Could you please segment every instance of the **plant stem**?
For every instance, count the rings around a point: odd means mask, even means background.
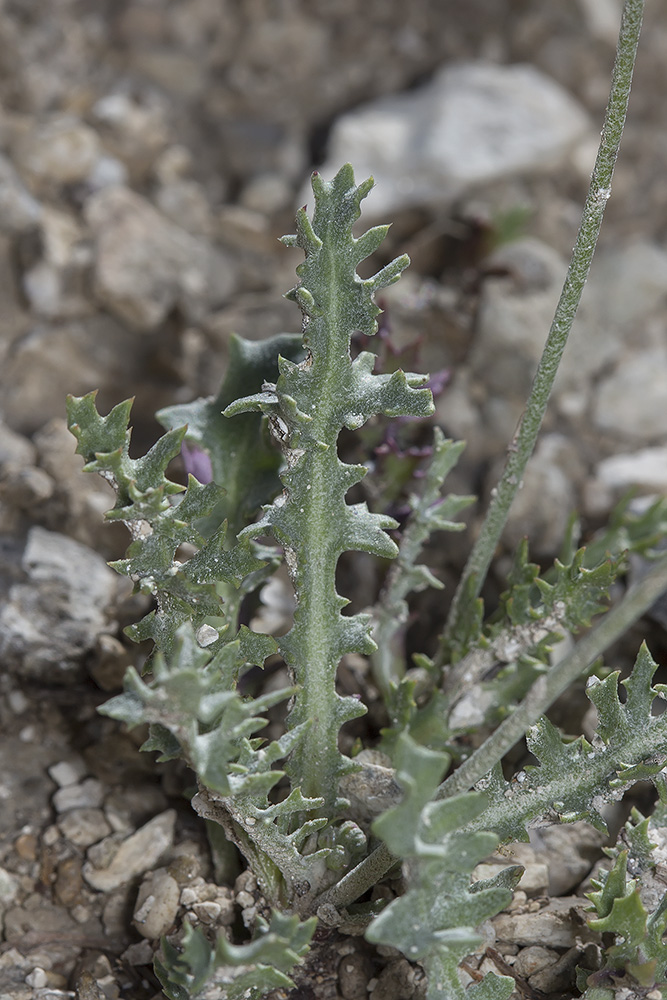
[[[320,896],[315,905],[316,910],[323,905],[332,905],[337,909],[352,903],[381,880],[394,865],[398,864],[400,860],[392,854],[384,843],[383,843],[332,887]]]
[[[510,445],[503,473],[494,492],[478,538],[468,559],[454,596],[435,662],[442,667],[446,658],[448,644],[473,601],[479,596],[515,496],[520,487],[526,465],[533,452],[551,391],[587,278],[600,231],[605,207],[611,192],[611,181],[625,122],[645,0],[625,0],[609,98],[599,147],[579,230],[566,277],[547,340],[524,411]]]
[[[445,798],[466,791],[487,774],[576,678],[649,609],[667,588],[667,556],[663,556],[640,582],[632,588],[618,606],[612,610],[576,646],[572,653],[553,667],[548,674],[540,678],[523,701],[499,727],[438,789],[437,798]],[[390,870],[399,861],[383,843],[335,886],[322,895],[318,903],[330,903],[337,907],[345,906],[358,898]]]

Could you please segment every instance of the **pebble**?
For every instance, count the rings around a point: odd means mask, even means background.
[[[82,925],[88,923],[90,920],[91,914],[89,909],[84,904],[78,904],[71,909],[71,915],[77,923]]]
[[[20,834],[14,843],[14,848],[17,854],[24,860],[32,861],[37,858],[38,844],[37,836],[31,832]]]
[[[220,904],[214,901],[196,902],[192,907],[192,911],[202,923],[211,925],[216,923],[221,913],[221,908]],[[239,902],[239,905],[243,906],[252,905],[254,901],[251,898],[251,902],[246,904]]]
[[[25,977],[25,982],[35,989],[41,989],[47,986],[47,981],[48,983],[46,972],[37,966],[34,970]]]
[[[346,1000],[366,1000],[368,984],[372,974],[372,965],[368,957],[360,953],[353,953],[342,958],[338,966],[338,984],[340,992]]]
[[[62,905],[70,908],[79,901],[83,887],[83,883],[81,875],[81,859],[77,857],[63,859],[58,865],[54,887],[55,896]]]
[[[416,987],[423,981],[423,974],[419,968],[411,965],[405,958],[398,958],[389,961],[380,973],[370,996],[376,1000],[403,1000],[414,996]]]
[[[14,715],[18,715],[23,714],[31,704],[21,690],[17,689],[12,689],[7,696],[7,701],[11,710]]]
[[[131,945],[122,953],[121,958],[124,961],[133,966],[151,965],[153,961],[154,951],[148,940],[142,940]]]
[[[88,809],[95,809],[101,805],[104,799],[105,789],[102,783],[94,778],[89,778],[79,784],[67,785],[56,792],[53,797],[53,804],[57,813],[64,813],[71,810]]]
[[[45,206],[40,221],[39,255],[25,267],[23,274],[23,288],[33,314],[55,320],[91,315],[95,308],[91,300],[89,289],[89,273],[92,260],[92,252],[88,235],[71,213]]]
[[[112,830],[102,810],[94,808],[75,808],[63,814],[59,819],[58,824],[60,830],[65,838],[77,846],[85,848],[93,845],[111,834]]]
[[[495,917],[491,921],[498,940],[519,946],[540,945],[547,944],[554,948],[569,948],[573,946],[580,931],[580,924],[571,916],[571,911],[582,905],[580,897],[561,897],[551,899],[546,906],[533,912],[502,913]]]
[[[49,847],[55,845],[60,838],[60,833],[57,825],[53,824],[46,828],[42,836],[42,840],[45,846]]]
[[[533,945],[521,950],[517,956],[513,966],[513,969],[516,974],[527,979],[536,973],[541,971],[551,965],[555,964],[559,957],[559,953],[552,949],[537,945]]]
[[[83,760],[79,759],[74,761],[61,761],[47,768],[47,772],[59,788],[63,788],[74,785],[82,779],[86,772],[86,766]]]
[[[601,847],[605,839],[594,827],[583,821],[570,824],[554,824],[533,829],[530,833],[532,845],[538,857],[547,864],[549,872],[549,893],[553,896],[563,896],[575,889],[588,874],[599,856]]]
[[[150,940],[158,939],[166,934],[174,922],[178,911],[180,891],[176,880],[163,868],[152,872],[144,879],[138,893],[133,916],[133,923],[140,936]]]
[[[530,986],[535,990],[545,994],[563,993],[571,989],[574,985],[576,966],[581,962],[581,954],[578,947],[574,946],[564,954],[559,957],[556,962],[550,964],[530,977]]]
[[[138,875],[150,870],[161,858],[173,843],[176,814],[174,810],[167,810],[154,818],[119,844],[113,843],[113,855],[107,866],[98,868],[89,860],[84,864],[83,871],[84,878],[93,888],[107,892],[126,884]]]

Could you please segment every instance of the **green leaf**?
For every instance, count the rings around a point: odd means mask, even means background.
[[[443,801],[431,801],[447,758],[417,745],[407,733],[398,737],[396,752],[397,768],[396,777],[404,792],[403,801],[380,816],[373,825],[373,831],[383,839],[391,852],[405,859],[408,888],[404,895],[390,903],[371,924],[365,936],[371,941],[400,948],[409,960],[421,962],[428,974],[428,998],[460,1000],[467,995],[458,975],[458,963],[479,944],[480,938],[474,928],[508,904],[517,869],[504,879],[494,879],[470,889],[470,875],[475,865],[494,850],[498,838],[489,831],[469,832],[470,823],[486,811],[487,796],[476,792],[463,794]],[[509,996],[506,982],[492,980],[481,996]]]
[[[196,1000],[206,987],[215,984],[219,986],[227,1000],[258,1000],[272,989],[293,987],[294,983],[287,974],[306,954],[316,926],[316,918],[301,923],[298,917],[272,912],[270,924],[259,918],[255,938],[246,945],[232,945],[223,934],[219,935],[213,948],[201,931],[186,923],[182,950],[178,952],[166,939],[162,940],[162,959],[156,959],[154,968],[166,995],[172,1000]]]
[[[382,236],[382,227],[356,239],[351,231],[360,214],[360,203],[372,186],[372,179],[356,186],[351,166],[344,166],[330,183],[313,174],[315,208],[312,221],[303,210],[297,214],[297,233],[282,242],[303,249],[306,257],[296,270],[301,283],[287,295],[302,309],[306,359],[299,364],[281,357],[277,381],[226,408],[227,415],[256,410],[266,413],[287,465],[281,475],[284,492],[241,537],[257,537],[270,531],[284,549],[297,599],[293,628],[279,640],[279,649],[298,688],[287,724],[292,728],[316,719],[288,762],[287,771],[309,797],[323,797],[330,815],[336,808],[338,780],[355,766],[337,748],[340,727],[365,711],[358,700],[338,696],[335,685],[338,662],[347,652],[370,653],[375,649],[368,615],[341,615],[347,601],[336,593],[336,568],[339,557],[348,550],[362,551],[392,559],[398,551],[386,530],[397,526],[392,518],[369,511],[365,503],[347,504],[346,493],[368,472],[364,466],[345,465],[338,457],[337,442],[342,427],[357,428],[375,414],[429,416],[434,410],[430,391],[421,387],[426,378],[399,370],[387,375],[373,374],[374,356],[364,351],[352,361],[350,346],[353,333],[371,336],[376,332],[379,309],[373,298],[377,290],[396,280],[409,261],[399,258],[372,277],[361,280],[355,269]]]
[[[218,640],[212,632],[209,640],[217,646],[234,638],[241,599],[272,571],[271,561],[261,557],[248,539],[236,544],[221,519],[226,495],[224,487],[214,482],[203,485],[190,475],[186,489],[165,477],[168,464],[180,451],[186,428],[171,428],[142,459],[129,458],[130,433],[127,427],[132,401],[117,405],[106,418],[98,415],[94,392],[82,398],[68,397],[69,425],[78,442],[77,451],[85,457],[87,471],[96,471],[113,484],[118,497],[107,519],[125,521],[133,537],[125,558],[112,564],[116,570],[134,580],[135,590],[155,596],[158,607],[137,624],[126,631],[133,640],[153,639],[158,649],[170,654],[178,627],[190,620],[197,632],[203,625],[218,631]],[[182,556],[184,545],[193,553],[187,559]]]
[[[224,379],[217,396],[163,409],[155,416],[166,429],[174,429],[187,425],[184,441],[205,451],[211,462],[213,480],[226,491],[215,512],[213,523],[229,522],[232,538],[251,519],[261,504],[271,499],[280,489],[279,475],[280,455],[262,429],[261,415],[245,414],[230,419],[222,413],[235,399],[259,391],[265,382],[275,382],[278,376],[278,359],[281,355],[296,361],[304,356],[300,335],[281,334],[264,341],[249,341],[232,334],[229,340],[229,357]]]
[[[409,500],[411,511],[401,537],[397,559],[389,571],[384,588],[374,612],[375,623],[373,636],[378,648],[372,657],[374,675],[393,716],[396,707],[392,693],[405,672],[405,649],[401,638],[408,620],[407,595],[432,587],[441,589],[443,585],[426,567],[417,562],[423,547],[435,531],[460,531],[464,525],[452,519],[474,501],[474,497],[449,496],[442,498],[441,493],[446,476],[456,464],[464,445],[445,438],[437,426],[434,431],[433,456],[426,470],[421,496],[412,495]]]
[[[618,673],[611,674],[602,681],[595,677],[589,679],[586,693],[598,710],[599,720],[596,736],[592,744],[582,737],[575,740],[563,740],[557,729],[545,717],[530,729],[527,739],[528,748],[539,761],[539,767],[527,767],[508,784],[496,773],[477,785],[489,795],[489,807],[480,819],[485,828],[495,830],[503,841],[525,838],[526,826],[537,816],[550,816],[566,821],[586,819],[601,830],[606,830],[600,811],[605,803],[618,798],[623,790],[640,778],[648,778],[658,773],[667,761],[667,713],[652,716],[651,707],[656,697],[662,694],[660,686],[653,688],[650,683],[657,666],[643,644],[630,677],[624,684],[628,691],[626,703],[621,705],[617,690]]]
[[[293,689],[278,690],[254,699],[243,699],[235,688],[237,675],[246,662],[240,641],[231,642],[213,652],[198,645],[190,625],[186,622],[176,633],[172,654],[167,658],[159,654],[152,661],[153,679],[145,683],[131,667],[126,674],[124,694],[113,698],[100,708],[101,713],[123,721],[131,728],[143,723],[151,726],[151,736],[141,749],[161,751],[164,760],[180,755],[193,767],[204,784],[224,796],[242,794],[254,790],[262,796],[280,779],[280,771],[267,771],[267,766],[283,755],[277,741],[259,751],[249,750],[248,737],[267,725],[263,714],[268,708],[294,694]]]

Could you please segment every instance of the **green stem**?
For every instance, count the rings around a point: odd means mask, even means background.
[[[580,226],[567,274],[551,327],[526,406],[508,451],[505,467],[499,483],[493,494],[481,531],[468,559],[454,596],[436,660],[441,667],[446,661],[448,644],[473,601],[479,596],[515,496],[521,485],[526,465],[533,452],[551,391],[587,278],[600,231],[605,207],[611,191],[611,181],[625,122],[645,0],[625,0],[610,93],[600,143]]]
[[[636,586],[632,588],[616,608],[611,611],[577,645],[571,654],[553,667],[548,674],[540,678],[524,700],[487,740],[439,787],[437,798],[445,798],[467,791],[490,771],[572,682],[649,609],[667,588],[667,557],[662,557]],[[379,881],[399,860],[382,844],[335,886],[324,894],[318,902],[332,904],[337,907],[348,905]]]
[[[400,860],[390,852],[387,846],[383,843],[377,848],[337,883],[318,898],[315,905],[315,911],[322,906],[332,906],[338,909],[352,903],[380,881]]]

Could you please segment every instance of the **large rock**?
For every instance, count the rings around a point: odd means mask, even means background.
[[[411,205],[447,202],[473,186],[517,174],[555,169],[575,143],[587,133],[590,124],[583,109],[561,86],[531,65],[501,66],[479,62],[452,66],[440,71],[426,86],[405,94],[380,99],[341,116],[332,129],[326,165],[320,170],[327,179],[346,161],[352,162],[359,179],[372,174],[378,183],[367,204],[374,215],[391,213]]]
[[[146,200],[123,186],[105,188],[88,200],[85,213],[94,235],[96,246],[94,280],[97,297],[114,315],[135,329],[149,331],[159,326],[174,308],[178,307],[188,321],[195,322],[223,303],[234,289],[236,268],[231,258],[215,248],[205,239],[195,237],[167,219]]]
[[[81,675],[83,659],[93,649],[100,633],[114,627],[111,619],[117,591],[117,577],[96,552],[66,536],[35,527],[30,530],[21,560],[26,582],[16,582],[9,589],[8,599],[0,612],[0,656],[5,667],[25,677],[42,679],[51,683],[73,682]]]

